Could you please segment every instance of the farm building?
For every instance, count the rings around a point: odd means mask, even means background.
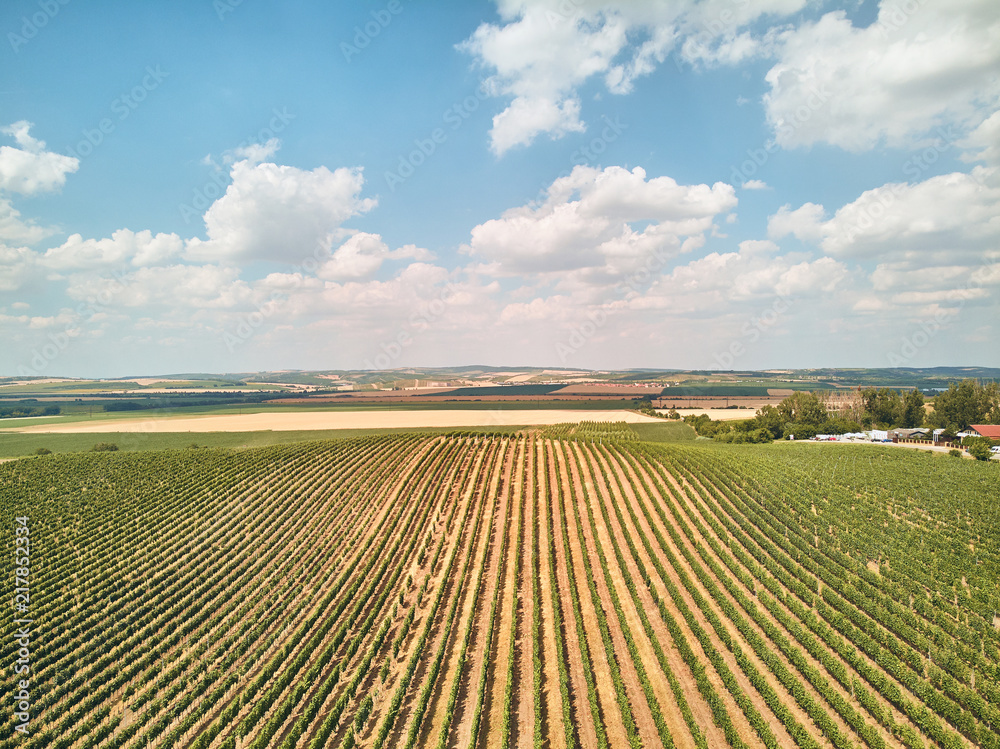
[[[970,429],[974,432],[976,436],[987,437],[994,439],[1000,439],[1000,425],[971,425]]]
[[[888,431],[888,438],[894,441],[900,440],[921,439],[926,439],[929,435],[929,430],[920,428],[901,428]]]

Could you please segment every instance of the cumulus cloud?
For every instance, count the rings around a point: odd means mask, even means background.
[[[883,0],[876,22],[865,28],[856,28],[841,10],[783,33],[778,48],[778,61],[765,76],[771,90],[764,97],[767,118],[781,146],[789,148],[823,142],[856,152],[870,149],[882,142],[891,146],[910,147],[937,136],[936,128],[952,125],[966,130],[983,120],[982,102],[992,102],[992,112],[1000,95],[1000,46],[995,42],[1000,32],[1000,7],[992,0],[956,0],[947,4],[913,3],[914,8]]]
[[[769,235],[774,239],[789,234],[818,242],[823,251],[834,257],[872,258],[920,253],[925,263],[937,256],[969,258],[995,246],[1000,234],[1000,185],[996,184],[996,173],[985,167],[976,167],[970,174],[953,173],[936,176],[915,184],[892,183],[864,192],[854,201],[838,209],[832,218],[825,221],[823,207],[808,203],[792,212],[787,205],[769,219]]]
[[[960,155],[965,161],[981,161],[992,166],[1000,166],[1000,109],[982,122],[963,140],[958,145],[969,151]]]
[[[677,266],[654,283],[647,293],[634,295],[629,301],[632,309],[663,309],[675,314],[704,314],[705,310],[713,310],[713,315],[723,315],[736,306],[777,297],[791,297],[830,294],[851,274],[846,265],[831,258],[810,259],[788,255],[777,255],[778,247],[773,242],[752,240],[741,243],[738,251],[722,253],[714,252],[683,265]]]
[[[472,55],[480,66],[492,72],[487,84],[496,95],[509,99],[508,107],[494,117],[490,147],[498,156],[515,147],[531,144],[540,134],[556,138],[586,129],[581,117],[579,88],[592,77],[600,77],[609,91],[615,94],[630,93],[637,79],[653,72],[680,43],[682,60],[712,64],[734,64],[763,53],[773,46],[773,34],[760,39],[747,32],[747,26],[764,15],[780,17],[800,10],[805,0],[764,0],[752,3],[737,3],[652,0],[641,2],[608,2],[601,0],[498,0],[501,24],[483,23],[459,48]]]
[[[0,291],[10,292],[18,290],[28,278],[35,263],[36,259],[35,253],[24,247],[8,247],[0,242]]]
[[[57,190],[65,184],[66,175],[77,171],[79,164],[78,159],[45,150],[45,142],[30,136],[31,122],[19,121],[0,129],[0,133],[14,138],[19,147],[0,146],[0,190],[12,193],[17,193],[29,195]]]
[[[332,253],[332,257],[320,267],[317,274],[321,279],[340,281],[371,278],[378,270],[389,253],[388,247],[379,235],[360,232],[352,236]]]
[[[57,231],[55,228],[39,226],[30,220],[22,220],[20,212],[13,207],[8,199],[0,197],[0,242],[22,243],[32,245],[53,234]]]
[[[821,223],[825,216],[825,211],[822,205],[807,203],[792,211],[790,204],[783,205],[776,214],[769,217],[768,224],[768,236],[774,239],[780,239],[791,234],[801,240],[816,240],[822,237]]]
[[[197,261],[249,262],[262,260],[295,263],[313,254],[318,246],[329,247],[341,234],[341,225],[349,218],[371,210],[377,203],[376,199],[359,197],[365,181],[361,168],[339,168],[332,172],[322,165],[310,171],[268,162],[257,164],[244,160],[233,165],[231,172],[232,181],[225,194],[213,203],[204,215],[207,239],[192,239],[187,243],[186,258]]]
[[[488,221],[475,227],[465,251],[490,263],[501,274],[592,269],[613,276],[630,272],[652,253],[672,256],[700,245],[715,216],[734,207],[737,202],[734,189],[726,184],[684,186],[665,176],[647,179],[645,171],[638,167],[630,171],[620,167],[610,167],[604,170],[579,166],[569,176],[558,179],[549,187],[546,201],[539,206],[525,206],[506,211],[501,218]]]
[[[187,313],[204,309],[231,309],[252,296],[249,285],[240,279],[238,269],[213,265],[172,265],[158,268],[140,268],[121,279],[92,276],[88,274],[75,275],[71,280],[67,290],[68,297],[78,300],[101,299],[109,300],[109,306],[129,308],[169,308]]]
[[[270,138],[264,143],[255,143],[235,149],[224,156],[226,163],[233,163],[237,161],[246,161],[252,164],[256,164],[266,161],[274,156],[280,148],[280,140],[277,138]]]
[[[125,228],[114,232],[110,238],[84,240],[80,234],[73,234],[61,245],[46,251],[41,261],[45,266],[57,271],[83,269],[91,269],[129,264],[133,266],[149,266],[160,265],[180,256],[184,248],[184,242],[178,235],[161,233],[154,235],[148,229],[136,233]]]

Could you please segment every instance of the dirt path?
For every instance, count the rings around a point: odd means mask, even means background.
[[[512,476],[508,474],[505,490],[509,497],[506,514],[503,522],[496,530],[497,534],[507,534],[507,547],[498,613],[499,621],[494,631],[493,658],[491,685],[485,703],[481,734],[485,739],[485,746],[489,749],[497,749],[501,744],[508,673],[508,669],[511,661],[510,642],[515,623],[513,615],[515,597],[517,593],[514,575],[514,556],[522,553],[522,548],[515,548],[517,535],[514,529],[521,523],[524,506],[523,495],[523,473],[519,470]],[[525,439],[518,439],[514,464],[520,467],[524,457]]]
[[[477,537],[467,539],[459,536],[461,564],[453,567],[449,576],[450,590],[441,604],[433,636],[428,642],[412,683],[412,694],[405,699],[396,726],[396,736],[387,746],[402,746],[409,730],[410,712],[416,699],[424,688],[428,669],[441,648],[451,646],[456,649],[463,631],[458,612],[445,641],[446,618],[452,604],[451,597],[458,594],[465,596],[472,585],[472,571],[480,558],[484,564],[496,558],[500,542],[496,529],[496,517],[499,512],[507,512],[509,498],[503,488],[503,477],[510,469],[510,453],[507,442],[501,442],[496,459],[479,500],[485,506]],[[440,673],[434,686],[433,698],[424,717],[425,724],[436,704],[440,708],[446,703],[448,691],[442,684]],[[489,567],[483,566],[486,581],[492,581],[497,576],[495,563],[491,562]],[[482,609],[482,594],[479,599],[469,610],[470,617]],[[421,731],[422,741],[429,741],[426,724]],[[467,579],[461,574],[466,564],[470,565]]]
[[[882,734],[888,746],[902,748],[903,744],[877,723],[851,694],[830,675],[828,679],[846,701],[850,704],[865,718],[865,722],[874,727]],[[903,725],[909,725],[919,734],[920,728],[869,685],[869,691],[887,714],[891,715],[894,722]],[[906,698],[918,705],[920,700],[863,652],[856,648],[857,653],[869,666],[878,671],[891,683],[895,685]],[[863,683],[867,683],[851,666],[825,644],[820,638],[816,637],[817,642],[832,659],[844,667],[851,676]],[[688,513],[699,518],[710,511],[705,505],[705,500],[696,494],[698,498],[698,506],[693,506],[689,497],[685,502]],[[795,639],[764,607],[760,607],[761,613],[789,639]],[[793,620],[799,620],[779,598],[773,598],[778,607]],[[824,668],[803,649],[804,654],[809,663],[824,673]],[[737,578],[732,579],[744,594],[752,597],[753,593],[740,584]],[[795,596],[779,580],[774,580],[788,596]],[[722,543],[717,534],[706,524],[712,537]],[[755,577],[754,570],[747,570],[748,574]],[[741,570],[746,568],[737,561],[737,565]],[[718,560],[717,555],[711,551],[711,556]],[[767,554],[765,550],[760,551]]]
[[[448,455],[442,460],[435,461],[435,466],[414,483],[401,485],[394,495],[396,501],[405,496],[416,497],[425,492],[431,492],[423,501],[431,503],[432,510],[429,517],[433,518],[435,514],[433,507],[441,508],[450,502],[453,483],[465,466],[464,462],[448,465]],[[421,625],[430,605],[427,595],[420,601],[418,591],[419,585],[413,575],[416,564],[415,556],[419,553],[420,544],[419,540],[411,552],[398,561],[395,569],[402,567],[401,582],[397,584],[397,588],[405,591],[397,616],[386,638],[389,642],[411,608],[415,609],[414,621],[410,628],[411,633]],[[354,676],[361,655],[357,655],[357,662],[353,658],[331,691],[317,717],[304,733],[304,740],[310,740],[321,725],[326,714],[344,693]],[[357,703],[364,695],[359,689],[345,708],[338,727],[330,734],[338,739],[349,724]],[[381,624],[379,619],[359,646],[358,653],[364,654]],[[383,708],[377,698],[367,728],[372,729]],[[364,683],[371,684],[382,663],[378,658],[371,666]],[[336,658],[324,671],[322,677],[329,676],[337,662]],[[356,543],[355,546],[363,555],[370,545],[366,543]],[[369,525],[377,535],[383,523],[373,523]],[[446,538],[441,541],[449,549],[452,541]],[[405,579],[409,576],[413,582],[408,586]],[[397,502],[389,501],[390,506]],[[417,530],[418,538],[422,534]]]
[[[550,569],[554,562],[550,556],[548,515],[549,509],[549,479],[545,461],[545,443],[538,439],[535,443],[535,479],[539,487],[539,493],[535,502],[537,513],[537,524],[533,530],[538,551],[539,600],[542,674],[541,696],[542,702],[542,734],[547,736],[551,749],[566,749],[561,697],[559,663],[562,657],[557,648]]]
[[[496,572],[495,556],[499,543],[496,524],[493,519],[496,507],[493,501],[485,514],[480,538],[475,541],[474,559],[478,560],[474,574],[475,582],[471,580],[464,586],[462,599],[447,645],[447,653],[438,678],[433,698],[428,706],[419,745],[435,745],[446,728],[447,710],[455,681],[463,675],[465,666],[459,660],[467,629],[482,605],[482,582],[493,578]],[[481,501],[490,502],[490,497],[497,497],[495,492],[488,491]],[[447,731],[453,731],[454,723],[447,725]]]
[[[569,503],[585,501],[579,485],[575,486],[570,468],[560,450],[556,452],[563,488],[563,503],[561,508],[568,535],[568,548],[565,553],[572,555],[576,587],[578,592],[586,640],[594,673],[601,714],[610,747],[624,747],[629,745],[628,736],[616,698],[610,665],[605,650],[595,607],[601,604],[592,599],[586,580],[585,565],[599,566],[597,559],[590,559],[586,549],[580,546],[577,517]]]
[[[513,689],[513,714],[511,718],[511,747],[528,747],[533,744],[536,706],[534,702],[534,681],[532,628],[535,611],[533,590],[535,579],[532,574],[533,528],[532,518],[537,489],[534,438],[526,439],[523,493],[521,497],[522,514],[522,550],[517,595],[518,599],[515,674]]]
[[[718,653],[745,695],[765,720],[781,746],[791,749],[796,744],[775,717],[740,667],[734,656],[719,638],[713,627],[682,582],[678,571],[683,570],[690,578],[694,577],[684,563],[651,505],[652,499],[642,491],[639,497],[627,489],[626,496],[638,523],[637,530],[647,538],[669,578],[678,591],[681,599],[697,623],[707,634],[713,650]],[[710,664],[701,644],[691,631],[664,584],[657,574],[650,575],[658,595],[684,630],[692,648],[706,664],[706,672],[713,686],[725,704],[728,713],[741,738],[748,746],[763,747],[763,743],[748,722],[726,686]],[[646,567],[651,571],[655,568],[644,546],[637,544],[637,550]],[[666,544],[662,551],[653,531],[654,526],[659,531]],[[784,691],[776,690],[786,703],[794,704],[793,698]],[[642,510],[644,505],[655,523],[652,528]],[[668,551],[679,561],[676,568],[671,561]],[[669,636],[664,625],[663,634],[657,636]],[[804,714],[807,726],[812,724]]]
[[[651,641],[647,636],[629,592],[619,586],[619,594],[651,680],[665,720],[678,747],[695,747],[695,741],[662,671]],[[627,501],[615,483],[607,484],[601,481],[601,498],[608,507],[609,528],[605,528],[608,540],[602,541],[609,549],[611,533],[615,537],[625,559],[627,570],[633,581],[641,604],[651,624],[655,629],[656,605],[648,590],[642,583],[642,576],[628,548],[625,536],[636,534],[632,526],[622,527],[612,507],[616,503],[620,508]],[[725,735],[713,722],[711,710],[698,691],[693,678],[670,639],[663,641],[657,638],[672,673],[684,689],[684,696],[709,747],[726,745]],[[597,452],[586,451],[591,462],[597,459],[609,476],[617,473],[618,465],[612,466]]]
[[[372,731],[382,722],[403,672],[412,658],[415,647],[427,623],[426,619],[430,612],[438,586],[443,583],[446,562],[438,572],[433,585],[428,585],[429,591],[420,595],[423,584],[414,579],[407,592],[404,604],[414,607],[415,615],[396,657],[390,657],[390,669],[386,681],[388,688],[373,695],[374,702],[369,723]],[[463,490],[460,502],[460,515],[453,522],[442,553],[442,559],[451,559],[454,553],[453,565],[460,565],[464,557],[456,547],[464,534],[472,532],[480,501],[475,490],[488,478],[484,477],[491,455],[488,449],[478,450],[474,474],[467,490]],[[402,711],[401,709],[388,736],[390,742],[400,730]],[[419,681],[413,679],[408,690],[412,694],[419,686]],[[394,628],[387,640],[399,636]],[[336,738],[326,743],[335,746],[339,745]],[[426,658],[426,649],[422,658]]]
[[[659,734],[622,630],[606,581],[586,507],[588,503],[600,501],[596,495],[597,491],[607,491],[599,477],[588,473],[586,463],[578,467],[577,460],[583,461],[578,443],[566,445],[569,450],[569,462],[577,504],[576,518],[584,533],[588,563],[593,573],[600,600],[592,603],[596,606],[601,606],[606,615],[612,639],[614,653],[626,689],[638,732],[644,746],[655,746],[660,744]],[[630,605],[631,601],[605,528],[602,535],[603,517],[594,509],[595,521],[610,575],[626,615],[626,622],[635,641],[645,644],[646,648],[638,648],[644,659],[644,665],[655,663],[655,655],[645,638],[641,622]],[[665,689],[666,683],[661,679],[656,681]],[[662,705],[666,704],[660,698],[658,708],[662,711]]]
[[[546,486],[547,490],[546,509],[550,525],[543,534],[543,539],[547,534],[554,545],[554,554],[550,547],[550,559],[556,566],[556,597],[560,604],[560,614],[563,625],[562,636],[567,649],[568,661],[569,691],[573,723],[579,743],[583,749],[596,749],[598,745],[597,731],[588,701],[588,693],[581,650],[576,631],[576,615],[570,600],[570,582],[565,559],[567,552],[562,539],[565,516],[558,501],[557,486],[560,482],[556,475],[555,460],[552,440],[545,442],[545,458],[547,467]]]
[[[432,444],[430,440],[422,449],[416,451],[407,461],[407,469],[400,472],[399,483],[386,485],[381,491],[381,499],[367,503],[368,511],[381,517],[392,508],[392,497],[396,496],[421,457]],[[350,510],[348,502],[344,501],[340,512],[331,517],[332,526],[339,529],[327,542],[332,544],[339,533],[349,524],[363,524],[365,517]],[[190,740],[201,727],[207,726],[225,706],[234,695],[238,695],[238,690],[231,690],[223,701],[213,706],[212,710],[186,733],[185,737]],[[295,631],[298,622],[302,621],[312,609],[305,606],[294,623],[278,618],[268,632],[279,626],[286,627],[289,633]],[[331,569],[335,572],[345,561],[340,559],[340,564],[331,563],[336,556],[332,553],[322,554],[322,547],[318,547],[322,555],[331,561],[324,570],[324,574],[330,575]],[[312,590],[311,596],[318,602],[322,598],[322,594],[333,581],[336,576],[329,576],[326,584]],[[252,656],[254,651],[251,647],[244,656],[235,663],[237,667]],[[302,564],[316,564],[316,554],[302,559]],[[283,643],[279,637],[268,652],[272,652]],[[255,660],[255,665],[261,666],[267,659],[266,655]],[[299,510],[303,513],[311,514],[310,508],[304,503]],[[304,522],[299,529],[299,533],[304,533],[309,530]],[[311,544],[303,538],[298,542],[307,548]],[[289,553],[289,557],[295,559],[300,555]],[[369,522],[367,527],[374,527],[379,524]],[[255,672],[251,671],[246,678],[252,678]],[[338,491],[347,491],[343,485]],[[294,589],[294,585],[288,585],[289,590]],[[266,620],[268,616],[263,613],[262,618]]]
[[[484,669],[489,667],[492,649],[486,641],[491,603],[500,581],[502,559],[500,555],[502,536],[506,531],[506,521],[511,511],[510,475],[512,468],[511,448],[504,457],[504,461],[496,466],[491,481],[486,489],[486,496],[493,500],[489,518],[493,531],[489,553],[489,563],[484,574],[484,581],[475,610],[471,615],[475,617],[469,645],[469,662],[463,671],[459,694],[448,742],[448,747],[469,747],[472,743],[472,730],[478,687]],[[482,727],[478,730],[482,737]]]

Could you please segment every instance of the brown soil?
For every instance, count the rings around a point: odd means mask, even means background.
[[[867,723],[875,728],[882,734],[888,746],[897,747],[902,747],[901,743],[873,720],[855,699],[841,687],[832,676],[828,674],[828,681],[864,718]],[[910,724],[919,734],[919,728],[905,715],[899,711],[873,689],[869,690],[885,711],[890,714],[896,723]],[[855,678],[864,683],[863,679],[837,654],[821,643],[822,647],[835,661],[839,663]],[[686,510],[693,515],[701,517],[703,509],[703,500],[696,506],[691,503],[690,499],[686,499]],[[789,638],[794,639],[773,617],[772,615],[761,607],[762,612],[770,622]],[[826,672],[824,668],[803,649],[804,654],[809,664],[822,672]],[[860,650],[859,654],[871,667],[882,670]],[[897,684],[901,691],[909,699],[917,700],[902,684]],[[780,608],[794,619],[790,611],[779,599],[775,599]],[[747,595],[752,595],[752,591],[749,591],[736,580],[741,590]],[[777,582],[786,595],[793,595],[779,581]],[[887,673],[883,672],[884,677],[896,684],[895,678]],[[715,533],[709,529],[712,536],[721,542]],[[753,571],[746,571],[753,576]],[[717,559],[713,551],[712,557]]]
[[[546,477],[547,511],[552,517],[552,535],[555,540],[555,555],[557,594],[561,607],[560,614],[563,626],[562,637],[568,653],[569,691],[573,720],[580,745],[585,749],[594,749],[598,746],[596,730],[588,701],[588,692],[584,674],[584,667],[577,635],[575,613],[570,598],[570,584],[565,559],[567,551],[562,541],[562,528],[565,516],[557,500],[555,462],[552,442],[546,440],[545,444],[548,473]]]
[[[628,739],[621,712],[617,703],[608,657],[605,652],[595,608],[601,603],[592,599],[586,581],[585,565],[592,569],[600,567],[595,553],[592,559],[588,550],[580,546],[576,515],[569,503],[585,501],[579,480],[564,460],[561,451],[557,451],[564,491],[563,504],[564,520],[567,525],[569,544],[568,553],[572,554],[575,580],[580,600],[585,634],[596,684],[601,713],[610,746],[623,747],[628,746]]]
[[[497,614],[499,620],[493,634],[495,655],[492,670],[492,687],[487,693],[482,717],[481,734],[486,739],[485,746],[492,749],[500,746],[508,672],[511,656],[509,647],[514,626],[513,608],[516,594],[514,572],[514,556],[523,552],[521,548],[513,548],[517,537],[514,529],[522,522],[522,515],[525,505],[523,491],[523,477],[519,469],[512,478],[509,473],[504,487],[514,499],[501,525],[497,529],[498,534],[507,533],[507,547]],[[517,444],[517,466],[523,465],[525,440],[519,440]]]
[[[542,441],[534,441],[536,463],[535,478],[539,485],[540,490],[537,502],[538,508],[538,526],[536,530],[538,545],[538,563],[542,676],[541,696],[542,702],[542,727],[552,749],[567,749],[565,742],[565,730],[563,723],[558,663],[562,656],[557,651],[550,573],[550,563],[547,516],[548,508],[548,476],[545,467],[545,446]]]

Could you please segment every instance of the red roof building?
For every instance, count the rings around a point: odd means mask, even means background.
[[[992,439],[1000,439],[1000,425],[971,425],[970,428],[982,437],[988,437]]]

